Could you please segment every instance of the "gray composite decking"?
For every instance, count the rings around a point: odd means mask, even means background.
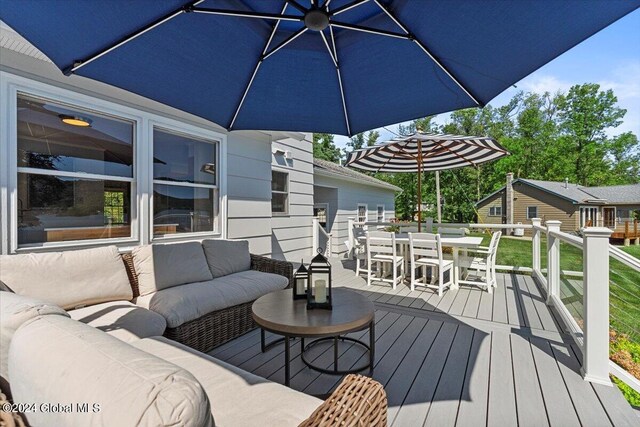
[[[410,291],[409,286],[398,286],[395,291],[387,284],[366,285],[366,280],[355,276],[352,261],[332,260],[335,285],[349,288],[368,296],[376,305],[376,350],[374,378],[384,385],[389,401],[388,423],[394,426],[612,426],[640,426],[640,419],[616,388],[584,382],[579,372],[581,355],[569,336],[564,333],[557,318],[544,302],[539,288],[530,276],[500,274],[497,288],[493,294],[467,287],[445,292],[441,298],[431,290]],[[279,345],[261,354],[259,332],[254,330],[214,350],[211,355],[276,382],[284,383],[284,348]],[[298,339],[291,348],[291,388],[310,394],[322,396],[332,392],[342,377],[321,374],[306,367],[300,359],[300,345]],[[360,348],[346,341],[340,344],[339,368],[361,365],[365,356]],[[308,358],[319,366],[332,367],[333,350],[319,345],[311,349]],[[366,330],[349,335],[366,339]]]

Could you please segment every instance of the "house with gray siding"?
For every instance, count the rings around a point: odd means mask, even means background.
[[[320,214],[328,220],[322,224],[332,236],[330,244],[333,255],[345,254],[349,218],[364,221],[386,222],[395,217],[394,197],[399,188],[348,168],[313,158],[311,134],[294,132],[239,131],[229,132],[212,122],[118,88],[75,75],[66,77],[40,52],[6,25],[0,24],[0,88],[2,92],[0,123],[0,229],[1,253],[35,252],[116,244],[125,251],[136,245],[213,238],[247,239],[252,253],[290,260],[298,260],[313,253],[313,216]]]
[[[40,52],[6,25],[0,24],[0,89],[2,93],[0,121],[0,247],[2,254],[68,249],[115,244],[123,250],[142,244],[213,238],[247,239],[252,253],[296,260],[311,253],[314,178],[311,134],[292,132],[228,131],[214,123],[118,88],[78,76],[66,77]]]
[[[395,194],[401,190],[400,188],[370,176],[331,162],[319,159],[314,159],[314,211],[325,231],[331,235],[331,254],[335,256],[345,256],[349,250],[345,244],[349,237],[348,223],[349,219],[359,222],[376,222],[383,223],[395,219]]]

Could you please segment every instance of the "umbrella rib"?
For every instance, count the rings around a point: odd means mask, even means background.
[[[331,25],[339,28],[351,30],[373,34],[403,39],[410,40],[412,39],[412,36],[408,34],[402,34],[390,31],[383,30],[352,24],[345,23],[332,20]]]
[[[350,3],[349,3],[337,8],[330,12],[330,16],[334,16],[344,12],[368,2],[370,0],[356,0]]]
[[[435,144],[445,150],[453,154],[461,159],[466,162],[475,167],[477,167],[476,163],[468,159],[456,152],[446,147],[440,142],[434,141]]]
[[[149,31],[150,31],[180,15],[192,11],[194,6],[203,2],[205,0],[196,0],[169,13],[147,25],[132,32],[107,48],[101,50],[82,60],[77,60],[70,66],[66,67],[63,71],[64,74],[68,76],[83,67],[133,40]]]
[[[238,17],[264,19],[294,21],[299,22],[305,19],[301,16],[294,15],[276,14],[264,13],[245,11],[237,11],[220,9],[200,8],[193,8],[192,12],[201,14],[218,15]]]
[[[272,55],[285,46],[293,41],[308,30],[308,28],[306,27],[302,27],[287,38],[267,53],[263,54],[262,60],[266,59]]]
[[[290,4],[290,5],[298,10],[303,13],[307,13],[307,9],[294,0],[286,0],[286,3]]]
[[[264,56],[268,49],[271,43],[279,25],[280,21],[276,21],[273,27],[269,37],[265,44],[260,58],[255,67],[252,75],[243,93],[243,95],[228,128],[231,130],[236,120],[242,106],[250,89],[260,67],[264,59]],[[288,1],[284,1],[281,13],[284,13],[287,7]]]
[[[470,92],[430,51],[424,43],[419,40],[409,31],[407,27],[396,18],[391,11],[378,0],[373,0],[382,10],[386,14],[409,36],[411,40],[419,46],[430,59],[436,63],[440,69],[446,73],[449,78],[455,82],[457,86],[464,91],[473,102],[479,106],[483,106]]]
[[[337,74],[340,91],[343,108],[345,118],[345,122],[347,130],[348,135],[351,135],[351,131],[349,121],[344,90],[338,58],[337,49],[333,32],[333,27],[330,23],[329,29],[335,56],[334,60]]]

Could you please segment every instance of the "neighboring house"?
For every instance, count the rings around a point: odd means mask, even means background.
[[[395,194],[400,188],[370,176],[324,160],[314,159],[314,211],[320,223],[328,233],[332,233],[331,251],[334,256],[346,254],[347,250],[345,243],[348,239],[348,221],[351,217],[358,222],[388,222],[395,217]],[[325,239],[320,245],[327,244]]]
[[[7,26],[0,24],[0,254],[116,244],[123,249],[141,244],[210,238],[248,239],[252,253],[295,260],[312,252],[313,172],[311,134],[251,131],[228,132],[214,123],[118,88],[78,76],[65,77],[45,56]]]
[[[558,220],[562,222],[561,229],[567,232],[574,232],[586,226],[603,226],[614,230],[612,238],[624,238],[626,223],[633,230],[634,222],[640,219],[640,184],[599,187],[587,187],[565,182],[530,180],[521,178],[513,180],[513,174],[507,174],[507,185],[479,201],[476,205],[480,223],[530,223],[531,218],[540,218],[544,221],[551,220]]]

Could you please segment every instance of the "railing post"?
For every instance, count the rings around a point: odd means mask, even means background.
[[[349,259],[353,259],[354,255],[355,242],[354,233],[354,217],[349,217],[348,220],[348,240],[350,244],[349,252],[348,257]]]
[[[315,255],[317,250],[319,246],[319,220],[317,217],[313,217],[312,220],[312,238],[313,240],[312,255]]]
[[[434,221],[432,217],[427,217],[425,221],[425,232],[428,233],[432,233],[433,231],[433,223]]]
[[[536,228],[541,226],[541,218],[534,218],[530,221],[532,221],[533,230],[532,237],[532,269],[534,273],[534,277],[537,274],[541,274],[540,267],[541,269],[540,252],[540,231]]]
[[[610,386],[609,369],[609,239],[612,232],[609,228],[596,227],[583,229],[583,264],[584,282],[583,301],[584,331],[583,363],[581,371],[585,380]]]
[[[547,297],[546,301],[548,305],[553,304],[553,296],[560,298],[560,240],[556,237],[552,236],[550,232],[559,232],[560,230],[561,221],[554,220],[546,221],[547,231]]]

